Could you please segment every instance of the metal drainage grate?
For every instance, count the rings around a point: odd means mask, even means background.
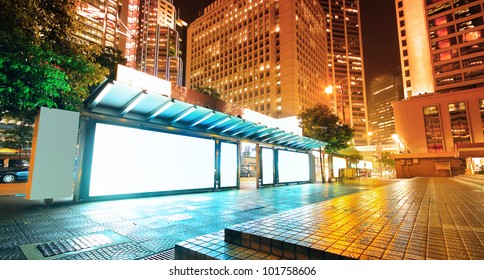
[[[77,237],[69,239],[48,242],[46,243],[38,244],[37,248],[41,253],[45,257],[49,257],[70,252],[72,252],[112,243],[114,240],[102,234],[92,234],[92,235]]]
[[[170,249],[162,252],[148,257],[143,260],[174,260],[175,258],[175,249],[173,248]]]
[[[102,231],[83,236],[78,236],[59,240],[55,240],[39,243],[20,245],[19,248],[28,260],[38,260],[57,259],[60,257],[76,254],[99,248],[110,246],[117,244],[128,242],[131,241],[127,238],[109,230]]]

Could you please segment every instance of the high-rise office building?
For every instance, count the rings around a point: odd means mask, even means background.
[[[406,100],[392,103],[395,114],[396,138],[404,153],[394,155],[398,177],[426,176],[452,176],[460,174],[471,174],[476,171],[474,162],[479,162],[484,156],[484,12],[484,1],[472,0],[396,0],[397,24],[399,31],[402,71]]]
[[[183,62],[180,56],[180,38],[177,28],[183,25],[183,21],[177,19],[173,0],[82,0],[78,8],[79,20],[83,25],[83,29],[78,35],[79,40],[97,44],[103,47],[111,47],[122,52],[127,60],[127,66],[169,81],[177,85],[181,85],[183,81]]]
[[[223,100],[264,114],[276,118],[295,116],[303,110],[322,102],[325,87],[328,83],[327,76],[326,30],[323,10],[317,1],[307,0],[284,1],[266,0],[218,0],[204,9],[203,14],[188,26],[187,63],[187,79],[186,83],[188,88],[209,87],[216,89],[222,96]]]
[[[118,39],[119,37],[117,32],[119,8],[121,4],[121,0],[83,0],[79,2],[78,11],[79,21],[82,25],[80,32],[76,34],[78,39],[85,42],[98,44],[103,47],[110,47],[116,49],[120,48]]]
[[[137,40],[139,32],[139,7],[140,0],[123,0],[119,16],[118,33],[122,35],[119,37],[119,41],[120,49],[123,53],[127,61],[125,66],[135,69],[136,67],[137,45]]]
[[[366,100],[366,93],[364,77],[363,56],[361,33],[361,26],[359,0],[318,0],[325,12],[328,52],[329,82],[333,89],[332,104],[338,113],[341,119],[355,129],[354,145],[359,146],[367,145],[367,132],[368,130]]]
[[[377,77],[371,81],[368,99],[369,131],[371,137],[371,141],[370,145],[380,146],[385,145],[395,146],[392,136],[395,132],[394,115],[391,103],[397,101],[403,100],[404,99],[400,66],[391,69],[387,69],[386,73]]]
[[[176,14],[173,0],[139,0],[139,31],[138,31],[136,68],[143,72],[153,75],[159,78],[171,81],[172,83],[180,85],[182,82],[183,67],[181,59],[179,56],[179,35],[176,29]]]
[[[426,93],[455,91],[484,86],[484,1],[465,0],[395,0],[399,35],[401,59],[405,96],[409,97]]]

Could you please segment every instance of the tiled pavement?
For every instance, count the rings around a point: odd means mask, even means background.
[[[41,201],[27,201],[21,198],[11,197],[0,197],[0,259],[156,259],[174,258],[174,246],[178,242],[202,235],[222,230],[226,227],[341,196],[372,188],[374,184],[367,182],[359,182],[352,184],[311,184],[275,187],[256,190],[250,183],[244,185],[244,189],[194,194],[121,200],[100,202],[74,203],[70,200],[57,201],[49,208],[44,208]],[[103,243],[96,241],[95,233],[100,233],[109,240]],[[39,252],[37,245],[51,251],[47,258]],[[385,184],[385,181],[377,181],[378,185]]]
[[[174,248],[177,243],[176,254],[178,259],[331,259],[343,258],[376,259],[484,259],[483,179],[462,178],[417,178],[403,181],[370,179],[343,183],[294,185],[260,189],[251,189],[162,197],[86,203],[58,202],[48,209],[17,198],[0,198],[0,259],[174,259]]]
[[[388,186],[344,196],[241,224],[227,227],[224,231],[191,239],[176,245],[175,254],[177,259],[300,259],[352,259],[421,260],[425,259],[484,260],[484,254],[484,177],[461,177],[452,179],[446,178],[416,178]]]

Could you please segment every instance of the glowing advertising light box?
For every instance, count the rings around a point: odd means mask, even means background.
[[[273,184],[274,182],[274,150],[272,149],[266,148],[262,148],[262,184]]]
[[[215,144],[214,140],[172,134],[105,124],[97,123],[95,132],[89,196],[96,196],[143,193],[208,188],[214,187],[215,149]]]
[[[280,183],[299,182],[310,181],[310,174],[309,155],[305,153],[293,152],[289,151],[279,150],[278,153],[279,181]]]
[[[333,157],[333,173],[335,177],[339,177],[339,169],[342,168],[346,168],[346,160],[343,158],[337,157]]]
[[[220,187],[233,187],[237,186],[237,169],[238,165],[237,156],[237,144],[221,142],[221,146],[220,171],[221,175],[220,182],[221,180]]]
[[[117,72],[116,81],[142,89],[147,91],[151,93],[162,95],[169,97],[171,96],[171,82],[161,79],[145,73],[122,65],[118,65]]]

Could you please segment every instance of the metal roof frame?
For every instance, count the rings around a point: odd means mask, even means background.
[[[252,122],[242,118],[233,116],[207,108],[183,102],[170,97],[148,91],[135,86],[125,84],[108,78],[85,100],[85,112],[110,116],[121,119],[128,119],[146,123],[156,124],[181,129],[187,131],[217,135],[234,140],[243,140],[275,146],[306,151],[324,147],[327,143],[285,131],[275,127],[269,127],[263,124]]]

